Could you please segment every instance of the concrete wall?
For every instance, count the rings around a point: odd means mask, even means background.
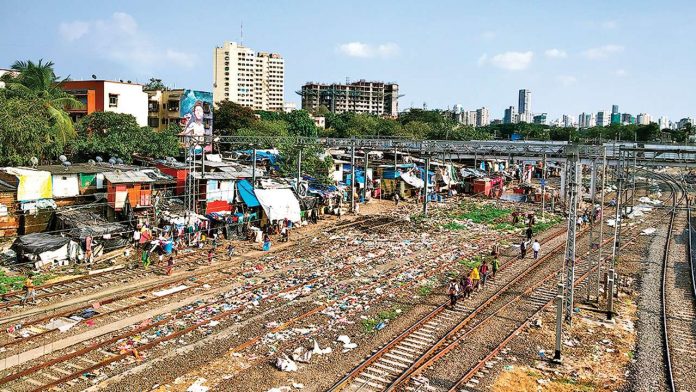
[[[140,126],[147,126],[148,110],[148,97],[147,93],[143,91],[143,86],[138,84],[133,84],[114,82],[104,82],[103,103],[104,101],[104,111],[107,111],[119,113],[130,114],[134,116]],[[117,107],[110,107],[109,102],[109,94],[114,94],[118,95]]]

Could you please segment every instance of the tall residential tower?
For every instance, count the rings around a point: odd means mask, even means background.
[[[284,110],[284,60],[279,54],[262,52],[256,52],[252,49],[235,42],[224,42],[223,46],[214,49],[213,64],[213,98],[215,102],[228,100],[256,110],[279,111]]]
[[[526,89],[520,89],[519,92],[518,106],[519,120],[521,122],[531,122],[532,117],[531,108],[531,91]]]

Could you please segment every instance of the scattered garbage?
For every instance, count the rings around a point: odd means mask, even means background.
[[[206,379],[204,378],[198,378],[196,381],[187,388],[187,392],[206,392],[210,389],[202,384],[206,383]]]
[[[343,352],[346,352],[351,350],[357,347],[357,343],[352,343],[350,337],[349,337],[345,335],[340,335],[337,339],[337,341],[343,343],[343,348],[344,348]]]
[[[315,338],[313,341],[313,348],[312,353],[318,355],[322,355],[329,354],[333,351],[331,347],[327,347],[323,349],[321,349]]]
[[[293,372],[298,370],[298,367],[296,363],[285,354],[282,354],[282,357],[277,358],[276,362],[276,366],[279,370],[287,372]]]
[[[642,230],[640,234],[643,235],[652,235],[656,232],[656,228],[655,228],[649,227],[651,228],[647,228],[643,230]]]

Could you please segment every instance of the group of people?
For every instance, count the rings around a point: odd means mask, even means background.
[[[455,307],[459,298],[469,298],[474,291],[485,288],[486,281],[490,278],[494,279],[500,265],[497,255],[493,259],[490,268],[487,260],[482,261],[479,266],[475,266],[467,273],[461,276],[459,280],[452,279],[448,287],[448,293],[450,300],[450,307]]]
[[[598,204],[591,211],[587,207],[583,212],[583,213],[578,216],[576,223],[578,226],[582,226],[591,222],[601,221],[602,217],[602,211]]]

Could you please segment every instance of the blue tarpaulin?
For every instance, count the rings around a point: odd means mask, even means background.
[[[237,187],[239,191],[240,196],[246,205],[251,208],[260,206],[259,202],[250,183],[246,180],[239,180],[237,183]]]
[[[365,180],[365,177],[364,172],[365,171],[356,169],[355,171],[356,179],[358,184],[363,184]],[[345,177],[345,182],[347,185],[351,185],[352,181],[351,174],[346,174]]]
[[[270,152],[266,151],[257,150],[256,153],[256,160],[259,161],[265,159],[266,159],[273,165],[275,165],[277,161],[278,155],[274,154]],[[247,154],[250,156],[254,155],[253,154],[253,150],[246,150],[241,152],[245,153],[243,154]]]

